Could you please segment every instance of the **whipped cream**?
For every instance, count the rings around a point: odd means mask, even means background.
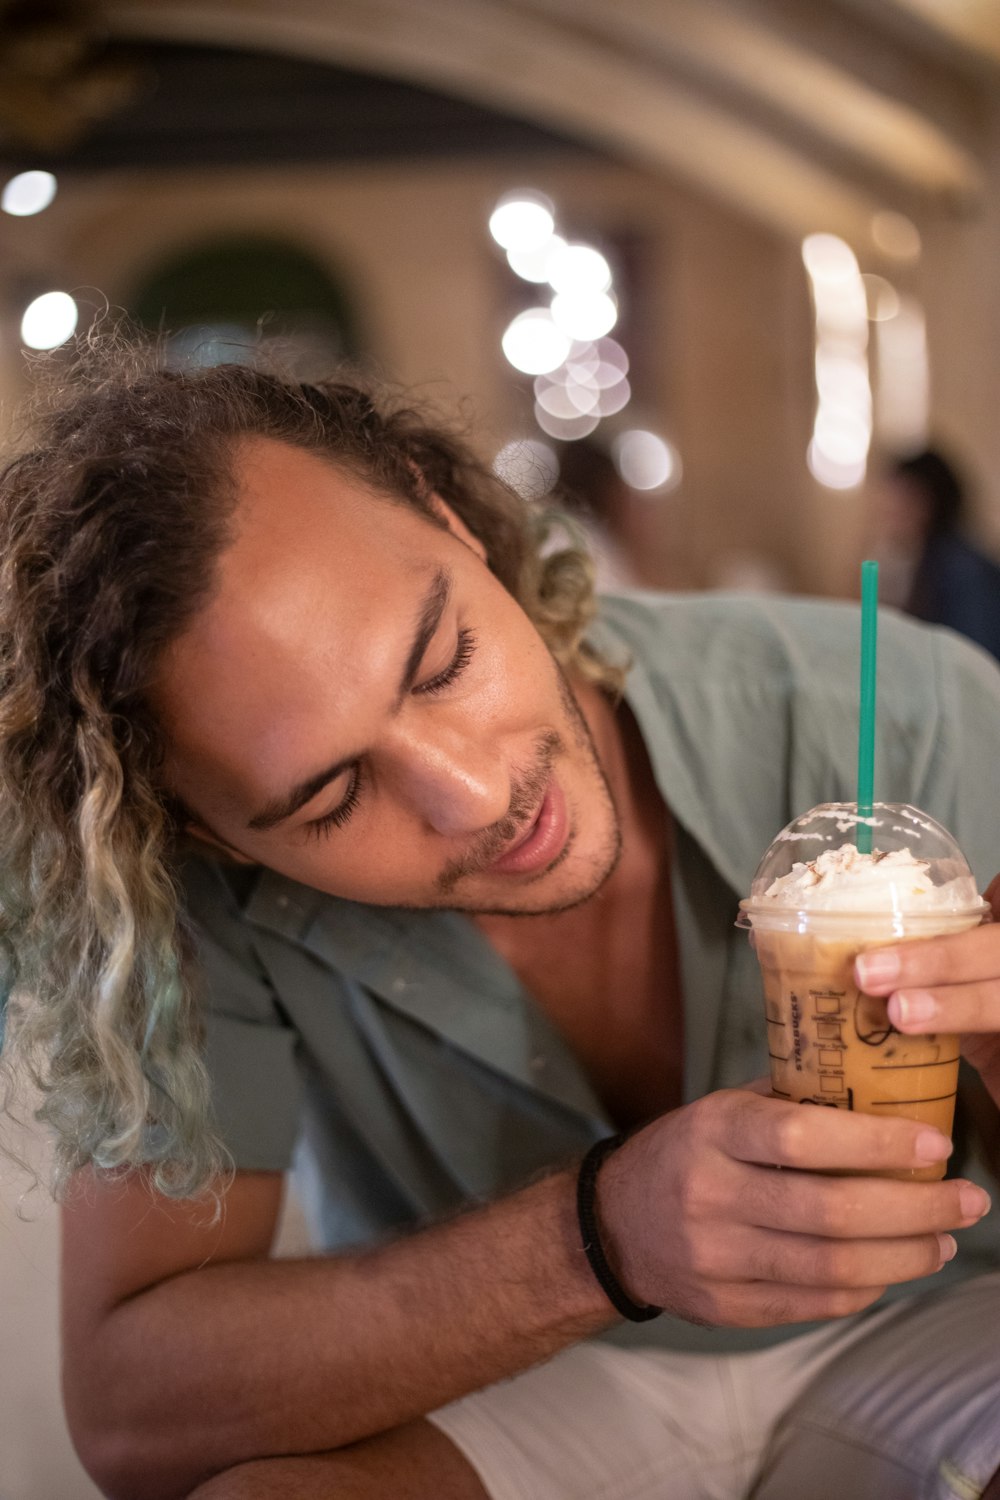
[[[967,874],[937,885],[931,877],[929,860],[916,858],[908,848],[884,852],[862,853],[851,842],[823,851],[814,861],[795,863],[790,872],[774,880],[758,900],[786,909],[864,913],[960,911],[975,907],[981,902],[972,876]]]

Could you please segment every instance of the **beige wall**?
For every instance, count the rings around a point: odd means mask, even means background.
[[[499,334],[517,304],[518,286],[487,237],[485,220],[498,193],[528,181],[553,195],[565,226],[578,237],[624,234],[639,241],[645,378],[636,394],[635,416],[661,428],[679,445],[686,472],[681,490],[641,510],[640,526],[650,579],[681,587],[712,584],[730,553],[759,549],[772,559],[791,587],[816,592],[851,591],[865,534],[866,495],[826,491],[812,481],[803,462],[813,412],[810,313],[797,244],[663,175],[613,164],[572,164],[562,160],[373,166],[107,176],[65,184],[52,209],[32,220],[0,219],[0,402],[10,407],[24,385],[16,328],[30,274],[48,285],[79,289],[84,300],[126,303],[145,272],[163,257],[223,232],[278,232],[311,251],[344,279],[356,298],[368,347],[381,371],[450,407],[467,397],[478,443],[487,455],[509,436],[531,430],[528,382],[512,374],[499,352]],[[1000,360],[1000,108],[994,121],[990,192],[975,215],[922,221],[925,261],[910,279],[927,304],[932,363],[933,429],[967,460],[980,482],[978,528],[1000,549],[1000,426],[995,417]]]
[[[666,431],[682,452],[686,475],[680,492],[650,505],[645,529],[657,577],[679,586],[707,582],[719,549],[760,547],[774,555],[795,585],[823,588],[824,578],[797,561],[797,516],[809,483],[802,460],[811,412],[798,372],[808,340],[808,308],[796,248],[775,234],[655,175],[612,165],[586,166],[554,162],[285,170],[105,178],[65,186],[53,208],[35,220],[6,222],[0,232],[22,261],[46,266],[52,283],[125,304],[146,270],[165,255],[224,231],[279,232],[314,253],[342,276],[357,298],[370,349],[384,372],[448,404],[470,397],[480,446],[490,453],[508,436],[530,430],[528,384],[511,373],[499,352],[499,336],[515,305],[518,285],[486,236],[487,214],[499,193],[528,180],[553,195],[565,226],[577,235],[638,238],[644,297],[640,313],[646,357],[636,413]],[[10,306],[3,330],[7,387],[17,386],[15,307]]]
[[[935,429],[971,467],[977,484],[977,529],[1000,556],[1000,100],[992,111],[989,134],[990,152],[985,164],[989,186],[981,204],[965,217],[929,224],[925,230],[921,285],[927,308],[931,348]]]
[[[46,1151],[34,1127],[20,1128],[7,1119],[3,1121],[3,1144],[31,1166],[31,1174],[7,1158],[0,1159],[0,1500],[99,1500],[99,1492],[76,1459],[63,1417],[59,1391],[58,1321],[59,1212],[44,1185],[49,1169]],[[298,1200],[287,1194],[275,1239],[274,1255],[299,1256],[311,1253],[308,1235]]]
[[[0,1317],[0,1495],[5,1500],[97,1500],[99,1493],[76,1461],[61,1412],[58,1383],[58,1213],[43,1187],[32,1190],[32,1180],[9,1161],[0,1162],[0,1286],[3,1290]],[[37,1167],[44,1167],[41,1148],[32,1136],[11,1138],[11,1126],[5,1122],[5,1141],[33,1158]]]

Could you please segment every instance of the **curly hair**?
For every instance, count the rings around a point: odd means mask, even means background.
[[[257,363],[168,369],[157,347],[117,339],[79,348],[74,366],[39,397],[29,443],[0,474],[0,946],[8,1004],[3,1064],[7,1088],[26,1075],[42,1095],[36,1114],[54,1136],[53,1190],[85,1163],[110,1170],[143,1163],[158,1191],[175,1196],[197,1196],[228,1163],[212,1128],[210,1087],[202,1056],[196,985],[175,882],[180,826],[162,779],[163,741],[146,696],[162,654],[209,598],[238,499],[232,475],[233,447],[244,438],[267,436],[325,456],[378,494],[413,506],[433,519],[428,495],[441,495],[485,545],[489,566],[534,622],[558,661],[594,681],[617,685],[616,673],[587,647],[583,636],[594,610],[590,560],[573,548],[543,556],[541,520],[454,436],[416,409],[351,377],[302,384]]]

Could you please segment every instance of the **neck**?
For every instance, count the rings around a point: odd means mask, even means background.
[[[625,889],[650,877],[650,860],[658,865],[664,853],[669,833],[669,814],[655,781],[647,750],[638,725],[626,702],[613,703],[603,691],[590,683],[577,681],[573,685],[575,695],[589,728],[619,816],[622,838],[622,858],[609,883],[615,889]]]
[[[683,1026],[669,875],[670,821],[639,729],[626,703],[616,706],[595,687],[573,684],[618,811],[623,849],[616,869],[588,902],[528,924],[511,916],[474,918],[481,931],[510,965],[571,1048],[614,1122],[628,1129],[679,1103],[682,1091]]]

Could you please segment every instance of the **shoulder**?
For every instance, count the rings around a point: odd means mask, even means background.
[[[859,684],[860,611],[855,604],[768,596],[634,594],[606,599],[602,619],[614,649],[632,656],[626,692],[659,765],[667,801],[738,890],[746,884],[762,845],[796,813],[819,802],[853,800],[856,785]],[[981,652],[948,631],[920,624],[888,609],[879,612],[877,782],[880,800],[913,803],[937,816],[971,844],[988,835],[989,846],[1000,849],[1000,820],[981,791],[1000,752],[1000,670]]]
[[[177,869],[185,943],[196,974],[196,992],[206,1010],[244,1015],[256,1019],[270,1018],[273,1006],[272,990],[254,946],[252,927],[246,917],[244,906],[260,872],[225,865],[211,857],[186,852]]]
[[[601,623],[641,669],[656,679],[684,685],[697,696],[726,689],[733,693],[771,699],[796,697],[827,705],[857,696],[861,612],[855,603],[768,595],[630,593],[603,597]],[[952,672],[980,672],[979,655],[956,637],[911,620],[889,608],[879,613],[880,702],[905,708],[919,698],[924,706],[941,693],[942,677]],[[983,688],[991,694],[1000,688],[1000,680],[988,676]]]
[[[202,855],[187,849],[177,861],[176,875],[184,916],[202,933],[239,948],[242,939],[236,935],[245,933],[244,907],[260,873],[253,867],[229,866],[207,854]]]
[[[707,656],[716,665],[737,664],[748,658],[776,663],[793,660],[831,638],[857,633],[857,607],[849,603],[763,594],[686,593],[682,594],[631,591],[601,597],[601,620],[635,647],[646,663],[655,664],[660,649],[671,648],[676,662],[704,662]]]

